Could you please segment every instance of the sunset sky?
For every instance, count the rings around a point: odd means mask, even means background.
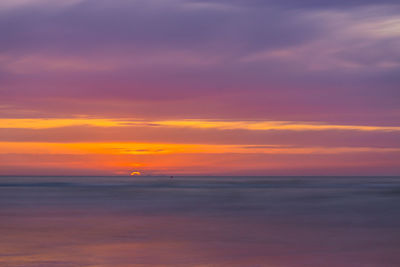
[[[105,0],[0,0],[0,175],[128,175],[134,171],[146,175],[400,175],[400,0]]]

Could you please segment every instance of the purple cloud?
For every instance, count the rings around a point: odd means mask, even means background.
[[[55,116],[66,113],[74,101],[75,113],[132,116],[146,114],[189,117],[234,117],[336,121],[366,121],[395,123],[398,118],[397,105],[399,99],[400,33],[400,13],[397,1],[286,1],[192,1],[186,0],[150,1],[68,1],[62,5],[43,0],[10,3],[0,7],[0,33],[3,40],[0,45],[0,104],[29,109]],[[110,101],[120,101],[116,108]],[[170,107],[160,112],[157,107]]]

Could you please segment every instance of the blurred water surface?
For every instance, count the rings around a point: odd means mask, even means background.
[[[400,177],[206,177],[79,177],[0,177],[0,266],[12,267],[95,266],[234,266],[311,267],[315,266],[334,267],[363,267],[400,266]]]

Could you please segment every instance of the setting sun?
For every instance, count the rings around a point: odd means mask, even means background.
[[[139,176],[142,174],[138,171],[135,171],[131,172],[130,176]]]

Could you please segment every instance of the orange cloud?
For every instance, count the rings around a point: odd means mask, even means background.
[[[134,170],[143,174],[172,173],[178,174],[235,173],[283,173],[289,169],[301,170],[305,169],[317,171],[325,168],[345,170],[349,168],[385,168],[383,173],[391,173],[399,161],[390,159],[400,153],[400,147],[393,143],[378,145],[372,142],[354,143],[358,135],[377,138],[377,134],[395,136],[400,127],[341,125],[334,125],[319,123],[310,123],[275,121],[177,120],[149,120],[103,119],[81,117],[74,119],[0,119],[0,126],[5,141],[0,141],[0,174],[28,174],[32,173],[86,174],[128,175]],[[238,130],[238,134],[242,136],[245,129],[248,136],[244,136],[239,142],[231,136],[233,131],[219,131],[222,130]],[[274,139],[267,135],[279,131],[288,131],[289,137],[281,138],[280,134]],[[39,132],[56,138],[33,139]],[[328,138],[332,133],[341,137],[335,142]],[[347,141],[343,142],[342,133],[337,131],[346,131]],[[203,138],[205,129],[212,134]],[[119,138],[122,132],[130,138]],[[263,135],[263,140],[251,137]],[[84,138],[85,130],[90,129]],[[6,138],[15,135],[19,138]],[[322,140],[314,141],[315,136]],[[305,137],[312,140],[304,142]]]
[[[49,119],[40,118],[30,119],[0,119],[0,128],[44,129],[49,128],[76,126],[112,127],[125,127],[129,126],[152,127],[166,127],[189,128],[196,128],[200,129],[204,128],[225,130],[238,130],[236,129],[262,131],[275,130],[300,131],[321,131],[334,130],[357,131],[400,131],[400,127],[396,126],[376,126],[354,125],[341,125],[329,124],[318,122],[275,121],[233,121],[211,120],[192,120],[188,119],[178,120],[167,120],[151,121],[139,120],[117,119],[109,119],[87,118],[81,117],[79,118]]]
[[[374,152],[400,152],[400,148],[353,147],[297,147],[273,145],[264,146],[250,145],[230,145],[208,144],[184,144],[140,143],[59,143],[25,142],[0,142],[0,154],[16,153],[53,154],[99,154],[122,155],[128,155],[132,154],[136,155],[155,154],[220,154],[232,153],[251,154],[330,154],[351,153]]]
[[[166,121],[158,121],[153,123],[165,126],[181,127],[200,128],[230,129],[229,130],[235,129],[254,130],[280,130],[303,131],[311,131],[334,130],[342,130],[365,131],[400,131],[400,127],[392,126],[371,126],[349,125],[335,125],[320,123],[312,123],[288,121],[235,121],[201,120],[168,120]]]

